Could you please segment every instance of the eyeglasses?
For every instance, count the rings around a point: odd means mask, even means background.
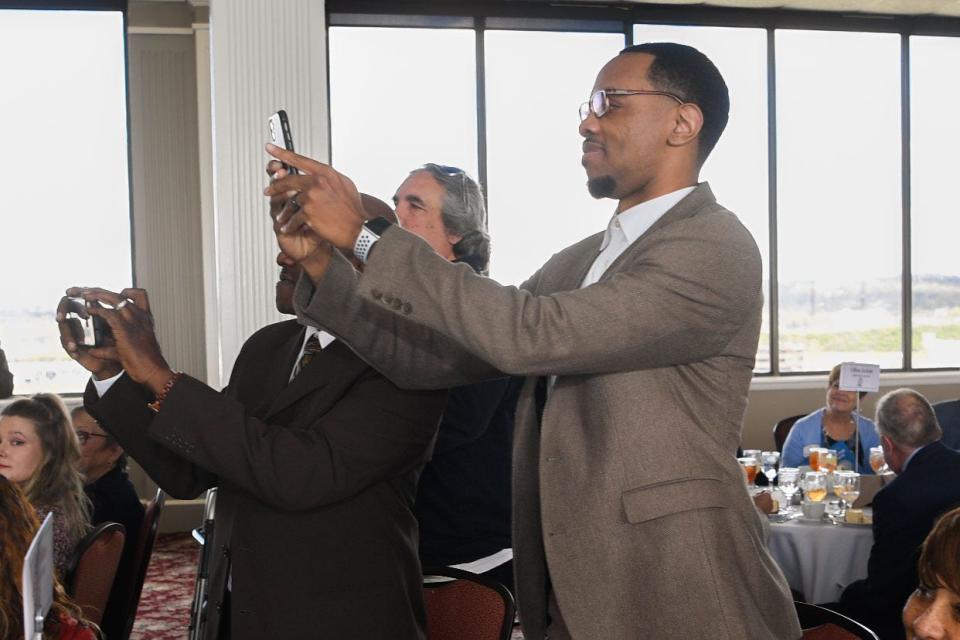
[[[435,165],[440,171],[449,176],[459,176],[460,180],[460,185],[462,205],[465,211],[467,208],[466,179],[466,175],[464,171],[458,167],[443,165]]]
[[[108,438],[111,436],[100,434],[92,433],[87,431],[81,430],[76,430],[76,434],[80,444],[85,444],[92,437],[104,438]]]
[[[609,96],[657,95],[669,97],[681,105],[686,103],[683,99],[673,93],[661,91],[645,90],[600,89],[594,92],[590,97],[589,101],[582,103],[579,108],[580,121],[583,122],[591,113],[598,118],[602,117],[606,114],[610,107]]]

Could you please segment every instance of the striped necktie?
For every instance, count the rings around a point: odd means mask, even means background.
[[[309,363],[316,353],[320,352],[323,348],[319,340],[319,333],[314,333],[306,342],[303,353],[296,365],[291,380],[295,379]]]

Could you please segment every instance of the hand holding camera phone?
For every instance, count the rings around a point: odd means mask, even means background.
[[[103,318],[90,314],[87,310],[88,306],[101,303],[89,303],[82,298],[69,298],[69,306],[65,317],[72,325],[75,338],[79,347],[102,347],[112,340],[113,334],[109,325]]]

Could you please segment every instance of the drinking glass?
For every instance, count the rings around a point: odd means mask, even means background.
[[[778,473],[777,469],[780,459],[780,453],[776,451],[763,451],[760,458],[762,470],[771,485],[772,485]]]
[[[830,473],[836,471],[838,463],[836,450],[831,449],[821,449],[819,455],[819,469]]]
[[[826,473],[819,471],[809,471],[804,473],[801,486],[804,492],[805,499],[814,502],[821,502],[826,496]]]
[[[783,510],[786,515],[792,512],[792,499],[798,490],[798,478],[799,472],[798,468],[784,467],[779,469],[778,487],[784,495],[786,504]]]
[[[754,457],[745,456],[737,459],[743,469],[746,479],[747,488],[752,491],[755,487],[755,480],[759,467],[758,460]]]
[[[835,491],[841,500],[841,508],[840,517],[843,517],[847,508],[850,508],[860,495],[860,474],[852,471],[843,471],[838,474],[835,487]]]
[[[870,464],[875,474],[879,474],[884,473],[887,469],[882,447],[880,446],[870,447]]]
[[[826,449],[817,447],[810,448],[809,459],[809,463],[811,470],[816,471],[820,471],[820,454],[826,451]]]

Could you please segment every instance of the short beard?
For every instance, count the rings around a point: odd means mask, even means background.
[[[587,186],[589,192],[591,196],[597,199],[612,197],[616,189],[616,181],[612,176],[607,175],[594,178],[588,179]]]

